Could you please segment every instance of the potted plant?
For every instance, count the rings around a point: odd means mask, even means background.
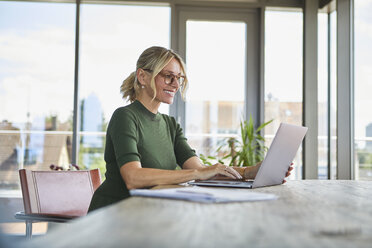
[[[268,149],[265,145],[265,138],[259,133],[262,129],[273,121],[273,120],[264,123],[255,129],[254,125],[254,121],[251,115],[248,121],[241,121],[240,126],[240,137],[236,138],[233,137],[225,139],[223,144],[217,149],[217,152],[223,152],[225,155],[221,159],[211,156],[206,156],[200,153],[200,158],[204,164],[211,165],[210,160],[214,160],[224,164],[226,160],[229,162],[229,166],[252,166],[256,164],[264,159],[265,153]]]

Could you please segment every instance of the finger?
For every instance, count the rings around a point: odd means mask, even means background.
[[[224,179],[225,180],[230,178],[226,176],[221,174],[218,174],[214,176],[209,179],[214,179],[219,180],[220,179]]]
[[[288,181],[284,180],[283,180],[282,184],[286,183]]]
[[[288,171],[292,171],[294,169],[291,165],[288,169]]]
[[[222,175],[224,175],[231,178],[236,179],[237,179],[236,176],[235,176],[227,171],[223,170],[225,171],[219,173]]]
[[[223,168],[223,172],[228,174],[231,177],[235,179],[240,179],[242,178],[239,173],[238,173],[233,169],[227,166]],[[226,175],[225,173],[224,175]]]
[[[233,174],[236,178],[241,179],[242,179],[242,177],[235,169],[228,167],[226,168],[229,173]]]
[[[291,175],[291,173],[289,172],[287,172],[285,177],[287,177]]]
[[[238,177],[230,170],[226,168],[224,171],[224,173],[228,173],[226,174],[231,175],[229,176],[235,179],[238,179]]]

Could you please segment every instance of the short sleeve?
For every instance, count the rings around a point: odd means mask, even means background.
[[[140,155],[137,148],[138,138],[138,130],[137,132],[138,124],[135,116],[132,112],[122,108],[115,111],[113,115],[111,120],[109,134],[112,141],[116,159],[119,168],[123,165],[129,162],[134,161],[140,161]]]
[[[183,131],[179,124],[176,122],[174,118],[172,118],[173,125],[175,126],[175,134],[174,149],[176,157],[177,163],[179,166],[183,167],[184,162],[190,158],[194,156],[196,156],[195,151],[189,145],[186,138],[184,136]]]

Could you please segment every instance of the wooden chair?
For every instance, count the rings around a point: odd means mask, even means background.
[[[26,224],[26,238],[32,238],[32,222],[65,222],[78,217],[85,216],[87,212],[94,191],[100,186],[101,182],[100,174],[98,169],[87,171],[33,171],[22,169],[19,172],[24,205],[24,212],[18,212],[14,215],[16,219],[24,220]]]

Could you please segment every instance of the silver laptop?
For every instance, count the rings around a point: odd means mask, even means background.
[[[283,123],[281,123],[278,129],[270,147],[266,155],[256,176],[255,180],[248,181],[236,180],[232,179],[228,180],[223,179],[219,180],[200,180],[188,183],[193,185],[204,186],[229,187],[248,188],[254,188],[275,185],[281,184],[285,176],[287,171],[297,152],[308,129],[307,127],[299,126]]]

